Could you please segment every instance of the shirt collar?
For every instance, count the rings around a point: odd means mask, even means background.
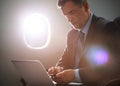
[[[88,32],[92,19],[93,14],[92,12],[87,22],[83,28],[82,31],[85,35],[85,39],[83,40],[87,40],[86,39]]]

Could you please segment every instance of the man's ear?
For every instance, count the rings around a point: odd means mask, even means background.
[[[83,6],[84,6],[85,10],[88,11],[89,7],[89,6],[88,2],[85,2]]]

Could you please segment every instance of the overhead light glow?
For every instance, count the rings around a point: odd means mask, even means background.
[[[36,13],[32,13],[34,14],[31,14],[25,17],[23,23],[24,35],[23,33],[24,37],[24,40],[26,45],[31,48],[34,49],[41,49],[45,48],[48,44],[50,39],[50,24],[47,18],[47,17],[44,16],[44,15]]]

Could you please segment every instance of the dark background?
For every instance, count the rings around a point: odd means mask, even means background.
[[[20,82],[19,84],[20,75],[16,70],[11,62],[12,59],[37,59],[41,61],[44,65],[47,69],[48,68],[55,65],[55,64],[61,55],[61,54],[63,51],[66,44],[66,37],[67,33],[70,29],[70,27],[68,23],[62,14],[60,10],[59,11],[56,5],[57,1],[58,0],[0,0],[0,86],[21,86]],[[51,25],[51,38],[50,42],[46,48],[40,50],[36,50],[28,48],[24,43],[22,31],[19,25],[19,15],[26,11],[29,11],[40,12],[46,16],[47,16]],[[89,0],[90,5],[92,12],[99,16],[105,17],[106,19],[113,20],[115,17],[120,16],[120,0]]]

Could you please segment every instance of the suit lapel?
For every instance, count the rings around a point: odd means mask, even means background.
[[[88,34],[86,38],[85,45],[82,55],[80,61],[79,65],[82,66],[89,66],[89,61],[88,63],[85,56],[87,52],[87,51],[89,48],[90,47],[93,45],[100,44],[101,44],[101,35],[103,38],[102,34],[104,27],[109,21],[106,20],[102,18],[99,18],[94,15],[93,15],[91,24],[89,28]]]
[[[86,52],[90,44],[94,41],[96,29],[96,28],[95,24],[96,26],[97,17],[93,15],[92,21],[89,28],[88,34],[86,38],[84,48],[81,56],[80,63],[79,62],[80,67],[84,67],[89,65],[85,57]]]

